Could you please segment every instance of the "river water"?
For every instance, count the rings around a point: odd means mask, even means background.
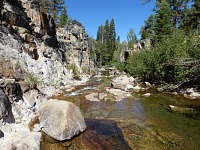
[[[86,85],[78,86],[71,92],[67,92],[63,95],[53,97],[57,99],[69,101],[79,106],[85,119],[87,127],[87,130],[69,141],[59,142],[45,136],[41,145],[41,149],[58,149],[81,150],[79,149],[88,150],[127,150],[131,149],[142,150],[161,150],[159,149],[168,150],[200,150],[200,119],[199,114],[190,114],[174,113],[169,111],[168,105],[172,105],[184,107],[188,106],[199,107],[200,105],[200,100],[189,100],[182,97],[173,95],[169,93],[162,93],[152,89],[144,91],[152,93],[150,97],[141,97],[142,93],[132,93],[132,96],[128,98],[122,98],[121,101],[113,101],[112,99],[97,101],[89,101],[85,99],[85,95],[95,92],[96,93],[105,92],[105,88],[110,86],[110,80],[105,78],[100,81],[93,77]]]

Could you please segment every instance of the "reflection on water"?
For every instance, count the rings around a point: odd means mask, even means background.
[[[162,149],[166,150],[170,149],[174,150],[181,149],[188,149],[196,150],[200,149],[200,119],[196,118],[191,118],[184,114],[179,114],[173,113],[167,110],[168,105],[185,106],[191,105],[199,107],[200,102],[185,99],[181,97],[172,95],[165,93],[160,93],[153,91],[145,91],[152,93],[149,98],[141,97],[136,95],[130,98],[124,98],[120,101],[115,102],[111,100],[95,102],[86,100],[85,97],[88,93],[97,92],[105,92],[105,86],[97,86],[98,88],[93,89],[93,85],[97,85],[96,80],[92,80],[89,85],[79,87],[71,93],[65,94],[68,96],[61,96],[60,99],[66,98],[65,99],[74,103],[79,106],[85,118],[87,126],[87,130],[79,136],[70,142],[75,143],[70,146],[80,147],[78,149],[105,149],[114,150],[118,149],[122,150],[131,149],[145,149],[149,150],[154,149]],[[138,93],[141,95],[144,93]],[[77,146],[77,143],[81,145]]]
[[[145,118],[144,109],[142,104],[141,101],[135,101],[133,107],[133,114],[139,119],[144,120]]]

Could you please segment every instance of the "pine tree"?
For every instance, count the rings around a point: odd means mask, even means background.
[[[137,41],[137,38],[133,28],[130,28],[128,33],[127,34],[128,48],[134,48],[134,43],[138,42]]]
[[[120,43],[120,36],[117,36],[117,42]]]
[[[184,11],[186,8],[189,1],[190,0],[167,0],[168,4],[169,2],[171,13],[171,18],[173,26],[173,31],[176,32],[176,30],[179,26],[184,15]]]
[[[101,44],[105,43],[104,42],[104,26],[102,25],[98,27],[97,36],[96,41],[101,41]]]
[[[114,19],[113,18],[109,24],[109,20],[107,19],[104,25],[99,26],[97,32],[97,38],[96,38],[98,50],[99,55],[98,56],[103,59],[101,59],[102,61],[102,65],[106,65],[107,64],[112,60],[113,54],[116,49],[116,35]]]
[[[155,20],[156,22],[155,17],[155,15],[151,14],[147,20],[145,20],[145,26],[142,26],[140,30],[141,38],[142,39],[153,39],[155,35],[155,30],[154,32],[155,24]]]
[[[51,0],[51,13],[56,23],[58,22],[59,17],[58,16],[59,14],[62,10],[64,4],[64,0]]]
[[[105,23],[104,30],[104,36],[105,46],[103,50],[103,58],[102,56],[103,60],[102,61],[103,65],[107,64],[110,60],[110,55],[109,51],[110,47],[110,25],[108,19],[107,19]]]
[[[165,35],[170,35],[172,33],[172,29],[171,14],[169,3],[165,0],[160,1],[162,2],[158,2],[156,3],[158,10],[157,9],[156,14],[155,31],[155,41],[161,41],[163,37],[167,36]]]
[[[194,1],[193,5],[191,9],[190,20],[190,25],[192,29],[193,30],[198,33],[200,33],[200,1],[198,0],[194,0]]]
[[[116,50],[116,35],[115,26],[114,19],[112,19],[110,23],[109,36],[110,34],[109,38],[110,44],[109,48],[110,47],[109,51],[110,57],[110,61],[112,59],[114,51]]]
[[[62,28],[66,26],[67,25],[69,20],[68,21],[67,9],[66,11],[66,6],[63,6],[63,7],[60,17],[58,24],[58,27],[62,27]]]
[[[51,0],[41,0],[43,1],[38,1],[40,6],[40,11],[46,13],[50,13],[51,11]]]
[[[40,10],[41,12],[50,13],[53,17],[56,23],[57,23],[59,18],[59,14],[62,10],[64,4],[64,0],[41,0],[43,1],[39,1],[40,6]]]
[[[104,26],[104,39],[107,43],[108,41],[109,37],[109,33],[110,32],[109,28],[110,30],[109,23],[108,19],[107,19]]]

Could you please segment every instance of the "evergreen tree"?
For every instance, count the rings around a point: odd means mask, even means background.
[[[137,38],[133,28],[130,28],[128,33],[127,34],[128,47],[131,48],[135,47],[134,46],[134,42],[135,44],[137,42]]]
[[[142,39],[153,39],[155,35],[155,30],[154,32],[155,24],[155,20],[156,22],[155,17],[155,15],[151,14],[147,20],[145,20],[145,26],[142,26],[140,30],[141,38]]]
[[[104,42],[104,26],[102,25],[98,27],[97,36],[96,41],[101,41],[101,44],[105,43]]]
[[[64,4],[64,0],[41,0],[43,1],[39,1],[40,7],[40,11],[47,13],[50,13],[53,17],[56,23],[57,23],[59,18],[59,14],[62,10]]]
[[[59,17],[58,16],[59,14],[62,10],[64,4],[64,0],[51,0],[51,13],[56,23],[58,22]]]
[[[172,29],[171,14],[169,3],[165,0],[160,1],[162,2],[158,2],[156,3],[158,10],[157,9],[156,14],[155,31],[155,41],[161,41],[163,37],[167,36],[165,35],[170,35],[172,33]]]
[[[97,38],[96,38],[98,50],[99,55],[98,56],[103,59],[101,59],[102,61],[102,65],[106,65],[107,64],[112,60],[113,54],[116,49],[116,35],[114,19],[113,18],[109,24],[108,18],[104,25],[99,26],[97,32]]]
[[[120,43],[120,36],[117,37],[117,42]]]
[[[109,38],[110,34],[109,36],[110,30],[110,28],[108,19],[107,19],[104,26],[104,39],[108,45],[109,43]]]
[[[66,11],[66,6],[63,6],[63,7],[60,17],[59,21],[58,26],[63,28],[64,27],[67,25],[69,20],[68,21],[67,9]]]
[[[148,33],[146,29],[145,31],[145,26],[141,26],[139,34],[141,35],[141,40],[149,38],[148,37]]]
[[[109,54],[110,46],[110,25],[108,19],[107,19],[105,23],[104,30],[104,36],[105,46],[103,50],[103,58],[102,56],[103,60],[102,61],[103,65],[107,64],[110,60],[110,52]]]
[[[171,12],[171,16],[173,27],[174,32],[176,32],[176,30],[178,27],[180,23],[182,18],[183,18],[184,14],[184,10],[185,10],[189,1],[190,0],[167,0],[168,4],[169,2]]]
[[[114,51],[116,50],[116,35],[115,26],[114,19],[112,19],[110,23],[109,36],[110,34],[109,38],[110,44],[109,48],[111,49],[109,49],[110,59],[112,59]]]
[[[191,10],[190,17],[189,26],[190,24],[192,31],[193,29],[196,33],[200,33],[200,1],[198,0],[193,0],[193,4]]]
[[[51,0],[41,0],[43,1],[38,1],[40,6],[40,11],[46,13],[50,13],[51,11]]]

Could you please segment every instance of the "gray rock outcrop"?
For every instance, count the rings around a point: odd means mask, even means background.
[[[22,80],[26,78],[28,74],[32,74],[44,83],[51,83],[55,85],[60,83],[61,80],[64,83],[70,82],[70,80],[72,77],[71,73],[68,69],[68,65],[73,63],[79,68],[79,72],[82,72],[82,69],[86,70],[90,70],[93,64],[89,58],[89,54],[88,41],[87,34],[85,33],[82,25],[75,22],[72,22],[68,27],[69,30],[59,28],[56,33],[56,28],[55,23],[51,15],[40,12],[38,1],[21,0],[17,0],[13,1],[3,0],[0,9],[1,18],[0,31],[0,68],[1,76]]]
[[[74,21],[73,21],[64,28],[57,28],[57,37],[61,48],[64,53],[64,56],[68,64],[76,64],[79,68],[80,71],[82,67],[83,68],[84,68],[87,73],[91,68],[91,70],[94,69],[94,64],[90,59],[89,44],[90,44],[88,36],[85,31],[84,27],[78,22]]]
[[[133,53],[139,51],[144,50],[142,49],[147,49],[151,48],[152,44],[152,40],[150,39],[144,39],[140,41],[139,42],[134,44],[132,48],[124,47],[121,52],[120,57],[120,61],[123,62],[127,61],[129,56]]]
[[[39,118],[40,122],[40,126],[45,133],[46,133],[55,139],[62,141],[62,140],[71,139],[73,136],[78,134],[86,129],[86,125],[83,117],[81,113],[79,108],[74,104],[66,101],[61,101],[55,100],[51,99],[53,100],[49,100],[42,105],[40,109],[40,116]]]

